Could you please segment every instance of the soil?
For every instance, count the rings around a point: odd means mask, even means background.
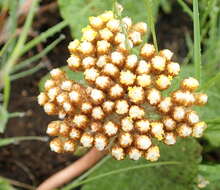
[[[76,156],[69,154],[57,154],[50,151],[48,144],[48,142],[32,141],[26,141],[15,145],[11,145],[1,148],[0,155],[0,175],[5,177],[36,186],[48,177],[71,163],[78,158]],[[22,112],[27,112],[27,117],[10,119],[5,132],[0,138],[4,137],[25,136],[45,136],[46,126],[53,118],[46,115],[41,107],[36,103],[36,98],[39,93],[38,84],[39,80],[48,72],[48,69],[42,69],[42,70],[28,77],[14,81],[12,84],[12,89],[9,110],[11,112],[19,111]],[[157,24],[157,31],[159,46],[162,48],[169,48],[175,52],[177,60],[182,60],[186,53],[186,47],[184,39],[184,31],[190,31],[191,25],[190,19],[184,14],[180,8],[174,6],[172,14],[166,14],[160,11],[159,20]],[[67,48],[68,43],[71,39],[69,29],[67,28],[60,32],[67,37],[50,53],[42,61],[48,60],[50,64],[50,68],[59,67],[65,65],[68,54]],[[50,10],[35,18],[34,25],[34,31],[43,32],[60,21],[61,19],[57,9],[55,10]],[[58,37],[61,34],[57,34],[42,45],[44,47]],[[37,50],[34,50],[28,53],[30,56],[35,54]]]

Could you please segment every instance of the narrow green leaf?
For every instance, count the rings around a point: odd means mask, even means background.
[[[179,3],[185,13],[186,12],[193,20],[193,13],[190,7],[182,0],[177,0],[178,4]]]
[[[0,133],[3,133],[6,127],[6,126],[8,119],[8,113],[6,109],[2,106],[0,104]]]

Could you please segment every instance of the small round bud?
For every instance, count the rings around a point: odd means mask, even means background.
[[[93,146],[94,138],[91,134],[87,133],[83,133],[81,137],[80,142],[84,148],[85,147],[88,148]]]
[[[171,98],[169,97],[164,97],[166,98],[162,99],[158,105],[158,110],[161,112],[166,114],[167,112],[168,114],[171,109],[172,105]]]
[[[152,88],[147,91],[147,95],[146,97],[149,104],[155,106],[153,105],[157,105],[161,100],[161,94],[159,90]]]
[[[93,118],[93,119],[97,120],[101,120],[104,119],[105,115],[101,107],[99,106],[97,106],[93,108],[92,111],[91,115]]]
[[[100,15],[100,19],[101,18],[103,22],[107,22],[115,17],[114,16],[114,15],[112,11],[107,11],[103,13]]]
[[[111,55],[111,62],[117,66],[122,66],[125,60],[125,59],[124,55],[120,52],[114,51],[116,52],[112,52]]]
[[[122,20],[123,24],[125,24],[126,28],[129,29],[130,29],[131,25],[132,27],[132,22],[131,18],[127,17],[124,17]]]
[[[140,74],[142,75],[138,75],[136,79],[136,81],[137,85],[142,86],[140,87],[146,88],[150,86],[152,81],[151,78],[151,76],[147,74]]]
[[[50,76],[51,74],[52,79],[57,80],[63,79],[64,75],[64,73],[61,69],[57,68],[54,69],[50,71]]]
[[[204,122],[199,122],[193,125],[193,127],[192,136],[198,138],[202,137],[204,131],[207,127],[206,123]]]
[[[145,135],[137,135],[135,138],[135,142],[136,148],[143,150],[147,150],[151,145],[152,143],[149,137]]]
[[[123,33],[117,33],[115,36],[114,41],[116,44],[120,44],[125,42],[126,37],[125,36]]]
[[[92,110],[93,107],[91,103],[89,102],[85,102],[81,104],[81,109],[82,113],[86,114],[90,114]]]
[[[80,45],[78,49],[79,49],[80,52],[84,55],[90,55],[94,53],[94,47],[92,43],[87,41],[83,41]]]
[[[111,48],[111,45],[108,41],[104,40],[100,40],[102,41],[98,41],[97,44],[97,50],[98,54],[108,54],[108,52],[109,52]]]
[[[117,160],[123,160],[125,157],[125,153],[123,148],[119,146],[116,145],[112,147],[111,152],[112,156]]]
[[[142,134],[147,133],[150,129],[150,122],[146,119],[141,119],[143,120],[139,120],[135,122],[135,128],[138,132]]]
[[[109,91],[109,96],[113,99],[117,99],[123,96],[124,94],[124,89],[118,84],[116,84],[110,88]]]
[[[98,35],[96,31],[94,30],[89,26],[83,29],[82,30],[83,34],[82,35],[82,39],[83,41],[94,42],[92,41],[96,40],[97,36]]]
[[[50,89],[49,88],[47,95],[49,97],[50,101],[54,101],[59,94],[60,93],[60,89],[58,87],[54,87]]]
[[[120,21],[116,19],[112,19],[108,21],[106,25],[109,30],[113,32],[118,32],[120,29]]]
[[[157,146],[152,146],[152,148],[151,146],[145,154],[145,158],[148,160],[154,162],[152,161],[157,161],[158,160],[160,156],[159,147]]]
[[[64,92],[60,94],[56,97],[56,100],[59,105],[63,105],[64,102],[68,101],[68,94]]]
[[[163,123],[165,127],[165,128],[167,131],[171,131],[175,129],[176,127],[176,122],[170,117],[166,117],[164,118],[163,119]]]
[[[164,143],[168,145],[172,145],[176,144],[176,135],[175,137],[174,133],[170,132],[165,134]]]
[[[192,125],[199,122],[199,117],[197,113],[195,111],[189,110],[188,112],[187,110],[185,117],[187,122],[191,125]]]
[[[201,93],[197,93],[199,94],[195,94],[196,102],[195,100],[196,105],[197,105],[201,106],[206,104],[208,102],[208,98],[207,94]]]
[[[105,93],[104,95],[103,91],[96,89],[92,89],[91,93],[90,94],[91,100],[92,98],[93,103],[97,105],[102,103],[103,102],[105,98]]]
[[[140,55],[145,58],[147,59],[151,58],[154,54],[156,50],[155,51],[155,47],[151,44],[149,44],[145,43],[143,47],[141,49]]]
[[[66,91],[70,91],[72,87],[73,83],[72,81],[68,80],[64,80],[61,84],[61,89]]]
[[[63,103],[63,107],[64,111],[70,114],[74,112],[74,108],[71,103],[66,101],[66,102]]]
[[[177,76],[179,74],[180,70],[180,65],[178,63],[174,62],[171,62],[167,64],[167,68],[166,68],[168,75],[175,76]]]
[[[95,83],[97,88],[99,88],[103,90],[107,90],[112,86],[112,82],[110,78],[107,76],[102,75],[102,76],[97,77]]]
[[[132,41],[128,39],[128,40],[125,41],[119,44],[116,50],[118,50],[118,51],[123,53],[124,55],[129,54],[129,50],[133,48],[133,42]]]
[[[38,95],[37,100],[38,98],[38,104],[42,106],[46,104],[48,101],[49,100],[47,96],[44,92],[42,92]]]
[[[53,80],[49,79],[48,81],[47,79],[44,85],[45,92],[46,91],[47,91],[52,88],[56,86],[56,82]]]
[[[172,116],[174,120],[178,121],[178,122],[183,120],[185,117],[185,111],[184,107],[178,106],[177,106],[173,108]]]
[[[191,77],[184,79],[181,83],[181,88],[184,90],[194,91],[199,87],[199,83],[198,80],[192,77]]]
[[[81,96],[79,92],[75,90],[72,90],[69,94],[70,101],[76,104],[80,102],[81,98]]]
[[[98,30],[102,28],[104,24],[102,19],[100,17],[96,17],[92,16],[93,17],[89,17],[89,23],[94,29]]]
[[[130,33],[129,32],[129,37],[135,46],[141,44],[142,43],[141,34],[140,32],[134,31]]]
[[[130,71],[128,70],[126,71],[121,71],[120,74],[120,79],[119,79],[121,84],[126,85],[124,86],[129,86],[134,84],[136,77],[136,75]]]
[[[138,22],[140,23],[135,23],[137,24],[133,25],[132,29],[135,31],[140,32],[142,35],[146,33],[147,31],[147,24],[143,22]]]
[[[65,152],[75,152],[76,148],[76,143],[72,140],[65,140],[63,144],[63,148]]]
[[[73,140],[79,140],[81,136],[81,131],[78,129],[74,127],[72,128],[71,129],[69,133],[69,137]]]
[[[118,130],[118,126],[114,123],[111,121],[107,121],[109,122],[104,123],[103,127],[105,134],[109,136],[113,136],[117,134]]]
[[[183,123],[179,125],[177,129],[177,134],[181,137],[187,137],[191,135],[192,133],[192,128],[188,125],[185,123]]]
[[[57,153],[62,153],[63,151],[63,143],[60,138],[54,138],[50,143],[50,147],[51,151],[53,151]]]
[[[85,57],[82,61],[82,65],[85,70],[90,68],[94,66],[95,66],[95,61],[96,61],[94,57],[88,56],[89,57]]]
[[[145,98],[145,94],[143,88],[141,87],[136,86],[132,87],[129,87],[128,90],[128,96],[130,101],[136,104],[138,104],[143,103]]]
[[[101,122],[95,121],[94,121],[90,123],[91,132],[102,132],[102,130],[103,126]]]
[[[119,136],[118,139],[118,143],[119,143],[121,147],[125,148],[130,146],[132,144],[133,140],[132,135],[130,133],[126,132],[122,132]]]
[[[59,134],[64,137],[68,137],[69,135],[70,127],[67,123],[63,122],[60,122],[59,127]]]
[[[87,69],[85,70],[84,75],[86,81],[91,82],[95,82],[96,79],[99,75],[99,71],[96,69],[92,67],[93,68]]]
[[[96,136],[95,134],[94,145],[95,146],[97,150],[102,151],[107,147],[108,143],[108,139],[105,135],[101,134],[97,134]]]
[[[110,63],[106,64],[105,64],[102,71],[103,74],[109,76],[113,78],[117,78],[119,74],[119,70],[118,67],[112,64],[108,64]]]
[[[167,61],[171,61],[171,60],[173,56],[173,52],[172,52],[168,49],[163,49],[165,50],[161,50],[159,53],[160,56],[164,57]]]
[[[134,127],[133,121],[130,117],[126,117],[122,119],[121,122],[121,127],[123,131],[128,132],[132,131]]]
[[[76,114],[73,119],[72,121],[75,126],[81,129],[83,129],[87,128],[88,123],[88,119],[86,115],[80,114]]]
[[[101,39],[107,41],[111,41],[113,37],[113,33],[107,28],[105,28],[101,30],[100,29],[99,34]]]
[[[136,68],[138,59],[136,55],[132,54],[130,55],[128,55],[126,60],[125,67],[126,68],[130,70],[132,70]]]
[[[127,101],[125,100],[117,100],[115,104],[115,109],[116,113],[120,115],[124,115],[124,114],[128,113],[129,109],[129,105]]]
[[[53,115],[57,114],[57,108],[55,104],[48,102],[50,103],[46,103],[44,106],[44,111],[49,115]]]
[[[171,83],[171,79],[167,76],[163,74],[162,74],[157,77],[155,82],[156,86],[159,90],[164,90],[170,87]]]
[[[115,108],[115,103],[112,101],[105,101],[102,105],[102,107],[105,113],[109,113],[113,112],[114,106]]]
[[[81,61],[79,57],[75,55],[71,55],[67,60],[68,66],[71,70],[76,71],[78,71],[79,70],[81,65]]]
[[[149,74],[151,69],[151,67],[150,63],[147,62],[143,60],[140,60],[138,63],[138,65],[136,69],[136,74],[140,74],[138,75],[143,74]]]
[[[98,57],[96,64],[97,67],[101,69],[102,67],[103,69],[104,65],[106,65],[109,60],[109,57],[105,55],[102,55]]]
[[[164,138],[164,131],[163,127],[164,127],[162,122],[151,122],[151,131],[152,135],[160,141]]]
[[[80,45],[80,41],[76,39],[76,40],[70,42],[68,46],[68,50],[69,48],[70,53],[75,54],[73,53],[77,53],[79,45]]]
[[[139,160],[141,158],[142,154],[142,152],[136,148],[135,147],[131,147],[130,149],[129,147],[128,154],[129,158],[133,160]]]
[[[58,136],[59,134],[60,127],[61,121],[54,121],[50,122],[47,128],[47,129],[46,133],[51,136]]]
[[[142,119],[143,118],[145,114],[144,109],[138,106],[134,105],[133,104],[130,108],[129,113],[129,117],[130,115],[131,119]]]
[[[152,58],[151,62],[152,70],[156,73],[160,73],[164,71],[166,66],[166,59],[164,57],[158,56],[156,56]]]

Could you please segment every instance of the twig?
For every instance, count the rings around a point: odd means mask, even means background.
[[[105,154],[105,152],[100,152],[93,148],[84,156],[69,166],[58,172],[49,178],[41,184],[39,186],[36,190],[53,190],[58,187],[66,183],[72,179],[80,175],[84,172],[90,168],[100,160]]]

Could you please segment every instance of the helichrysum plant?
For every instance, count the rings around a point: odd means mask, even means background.
[[[206,127],[205,122],[201,121],[196,111],[192,110],[192,106],[201,106],[207,103],[208,98],[206,94],[194,92],[199,88],[199,82],[194,78],[190,77],[181,81],[179,89],[170,93],[165,96],[163,91],[171,87],[172,79],[178,75],[180,71],[180,65],[172,60],[173,54],[170,50],[165,49],[158,52],[153,44],[143,43],[143,37],[147,31],[147,25],[143,22],[133,24],[131,18],[127,17],[122,18],[114,15],[112,11],[107,11],[96,17],[89,17],[89,25],[82,30],[82,39],[71,41],[68,47],[71,54],[67,61],[69,68],[75,72],[83,72],[87,86],[78,83],[78,82],[68,79],[64,71],[57,68],[50,71],[51,79],[47,80],[45,84],[45,91],[38,96],[38,103],[43,106],[46,113],[50,115],[58,115],[60,120],[50,122],[47,129],[47,134],[55,137],[50,143],[51,150],[58,153],[67,152],[74,152],[79,145],[88,148],[94,147],[100,151],[108,151],[116,160],[123,160],[126,156],[134,160],[138,160],[141,156],[150,161],[157,161],[160,156],[159,147],[154,143],[155,139],[169,145],[174,145],[178,137],[184,138],[191,136],[196,137],[201,137]],[[132,53],[135,46],[139,48],[136,54]],[[158,119],[151,118],[152,113],[157,114]]]

